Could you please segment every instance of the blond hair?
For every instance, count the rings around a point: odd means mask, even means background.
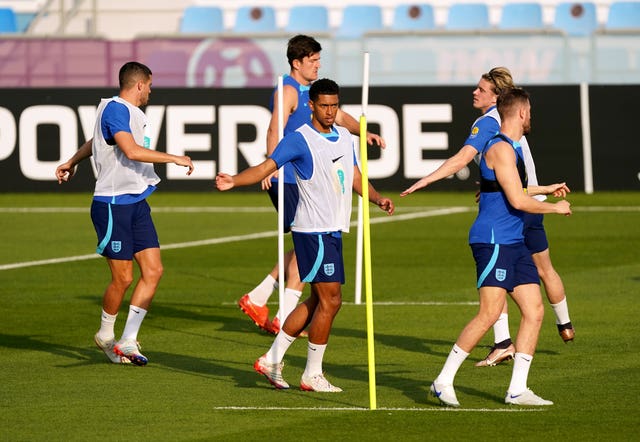
[[[493,88],[493,92],[497,95],[504,91],[515,87],[512,76],[508,68],[504,67],[494,67],[487,73],[483,74],[481,78],[482,78],[492,84]]]

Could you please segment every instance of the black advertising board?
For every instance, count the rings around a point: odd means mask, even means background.
[[[212,181],[218,171],[232,173],[264,160],[266,131],[269,120],[268,99],[271,89],[168,89],[154,88],[145,111],[153,131],[152,148],[192,156],[197,170],[188,178],[180,167],[159,164],[154,167],[162,180],[159,188],[170,191],[208,191],[212,189]],[[0,171],[3,176],[1,192],[47,191],[92,192],[94,180],[93,170],[89,162],[80,166],[73,184],[59,187],[54,176],[55,166],[73,154],[79,145],[92,136],[96,109],[99,99],[118,93],[112,89],[6,89],[0,91],[3,98],[0,104]],[[389,145],[384,152],[373,146],[368,149],[370,178],[379,189],[402,190],[432,170],[461,147],[478,113],[472,106],[472,86],[416,87],[374,87],[370,89],[367,116],[370,130],[382,133]],[[583,145],[580,108],[580,91],[578,86],[529,86],[532,99],[532,132],[528,137],[536,162],[538,177],[542,183],[565,181],[576,191],[584,190]],[[590,89],[594,180],[596,190],[634,190],[638,188],[639,149],[633,149],[631,128],[635,121],[631,98],[640,95],[640,88],[635,86],[597,86]],[[477,167],[472,163],[467,170],[433,185],[434,190],[475,190]],[[343,88],[341,95],[342,107],[358,119],[361,113],[359,88]],[[625,128],[613,133],[611,127]]]

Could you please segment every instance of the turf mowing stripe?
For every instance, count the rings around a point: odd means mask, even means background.
[[[369,219],[371,224],[387,223],[422,218],[447,215],[475,211],[476,207],[458,206],[459,207],[440,208],[404,214],[399,214],[392,216],[380,216]],[[221,244],[232,242],[266,238],[277,236],[277,231],[269,231],[252,234],[232,236],[164,245],[161,248],[165,250]],[[99,258],[102,256],[95,254],[75,256],[23,262],[0,265],[0,271],[44,265],[86,260]],[[268,211],[263,209],[273,210],[272,208],[250,207],[186,207],[180,208],[161,207],[152,209],[156,212],[179,212],[180,210],[196,212],[199,210],[204,212],[209,211],[213,212],[218,211],[232,212],[237,211],[255,212]],[[87,212],[87,208],[0,208],[0,212],[11,213],[19,212],[30,213],[55,212]],[[586,207],[577,209],[587,212],[604,211],[627,211],[631,212],[640,211],[640,206],[613,206],[611,207]],[[358,221],[353,221],[350,226],[356,226]]]
[[[406,302],[376,302],[374,301],[373,305],[382,306],[460,306],[479,305],[479,301],[451,302],[440,302],[436,301],[418,302],[414,302],[410,301]],[[359,306],[364,304],[357,304],[354,302],[342,301],[342,305],[357,305]],[[221,305],[225,306],[230,305],[236,306],[238,302],[222,302]],[[267,305],[278,305],[277,300],[272,302],[268,302]]]
[[[232,242],[259,239],[277,236],[277,231],[268,231],[253,234],[243,235],[239,235],[195,241],[163,245],[161,249],[166,250],[211,245],[222,244]],[[452,208],[435,210],[402,215],[398,215],[391,217],[372,218],[370,221],[371,224],[401,221],[411,219],[445,215],[464,212],[472,210],[472,208],[462,207],[454,207]],[[57,258],[0,265],[0,271],[44,265],[86,260],[100,258],[102,255],[93,254],[68,257]],[[351,223],[352,226],[357,225],[357,221]]]
[[[481,412],[498,413],[541,412],[547,410],[544,408],[502,408],[494,409],[480,408],[476,409],[472,408],[455,408],[447,407],[419,408],[411,407],[413,408],[379,407],[374,411],[397,411],[420,412]],[[360,407],[268,407],[254,407],[232,406],[224,406],[222,407],[213,407],[213,410],[222,411],[314,411],[373,411],[368,408]]]

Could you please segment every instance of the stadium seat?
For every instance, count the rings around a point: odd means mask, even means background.
[[[381,7],[376,5],[347,5],[343,10],[342,17],[342,21],[336,33],[337,37],[352,38],[358,38],[368,31],[383,30],[382,12]]]
[[[17,22],[16,15],[13,9],[5,7],[6,8],[0,8],[0,33],[14,33],[18,32]]]
[[[274,32],[278,30],[276,25],[275,12],[274,8],[269,6],[251,7],[253,6],[243,6],[238,9],[237,12],[234,28],[233,27],[234,32],[247,33]]]
[[[395,7],[394,11],[394,15],[392,23],[392,29],[397,31],[424,30],[434,29],[434,16],[432,6],[427,4],[402,4]]]
[[[451,30],[467,30],[486,29],[490,28],[489,17],[489,12],[487,4],[483,3],[459,3],[455,4],[452,4],[448,12],[448,16],[445,28]]]
[[[185,8],[181,22],[179,31],[182,33],[201,33],[220,32],[224,31],[223,13],[221,8],[214,6],[189,6]]]
[[[544,25],[542,15],[542,6],[537,3],[510,3],[503,6],[501,18],[499,24],[499,29],[543,29]]]
[[[610,4],[606,25],[606,29],[640,29],[640,2],[629,2],[622,1],[618,2],[614,2]]]
[[[558,3],[555,9],[554,27],[562,31],[571,36],[586,36],[590,35],[596,30],[597,26],[596,8],[594,3],[590,2],[573,3],[569,2]]]
[[[302,5],[299,5],[290,7],[288,21],[285,30],[292,33],[305,32],[328,32],[330,29],[328,15],[328,10],[325,6],[315,5],[310,5],[306,6]]]

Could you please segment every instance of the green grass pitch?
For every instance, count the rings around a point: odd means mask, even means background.
[[[546,301],[545,319],[528,386],[556,404],[544,409],[510,408],[502,402],[511,375],[511,363],[489,368],[475,368],[474,363],[484,357],[493,337],[491,331],[460,369],[455,383],[461,410],[445,409],[427,395],[430,382],[437,375],[457,335],[476,310],[475,270],[466,235],[476,213],[473,194],[421,192],[401,199],[396,192],[382,192],[396,200],[397,214],[390,218],[371,206],[371,224],[377,410],[370,410],[365,306],[354,304],[356,228],[344,238],[347,282],[343,288],[344,304],[335,321],[324,364],[328,379],[345,390],[340,394],[314,394],[296,389],[307,358],[305,340],[296,341],[285,358],[284,376],[293,389],[278,392],[251,368],[254,360],[269,348],[273,337],[258,330],[238,309],[235,301],[262,279],[277,258],[276,215],[265,195],[251,192],[171,193],[159,191],[149,199],[162,244],[165,274],[138,338],[150,362],[145,368],[111,365],[91,341],[98,327],[101,297],[109,277],[106,264],[94,255],[96,241],[88,212],[90,194],[2,194],[0,202],[0,441],[62,440],[228,440],[313,441],[536,440],[634,440],[639,430],[640,362],[638,296],[640,292],[640,192],[571,194],[573,217],[545,216],[554,265],[564,279],[576,340],[566,346],[557,335],[553,314]],[[514,337],[520,318],[514,303],[510,305],[510,328]],[[128,304],[126,299],[115,329],[121,333]],[[277,308],[275,295],[269,305],[273,313]],[[266,231],[262,238],[246,237]]]

